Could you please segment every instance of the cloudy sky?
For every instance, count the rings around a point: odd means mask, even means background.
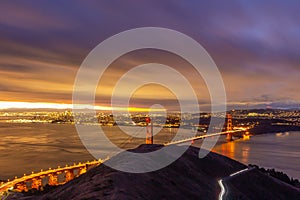
[[[298,85],[300,74],[300,1],[229,1],[225,4],[221,1],[163,1],[157,0],[141,1],[137,0],[117,1],[25,1],[0,1],[0,101],[13,102],[37,102],[72,103],[72,90],[77,71],[85,58],[91,50],[101,42],[113,35],[129,29],[141,27],[162,27],[171,29],[184,33],[199,42],[207,51],[216,63],[223,77],[227,95],[228,105],[233,108],[259,107],[290,108],[299,108],[300,102],[300,90]],[[144,63],[156,61],[172,65],[181,64],[183,71],[188,64],[168,52],[150,51],[146,50],[125,55],[115,62],[111,74],[114,74],[128,64]],[[158,96],[161,101],[172,102],[173,95],[167,89],[156,86],[155,90],[148,87],[136,92],[136,105],[140,106],[151,97]],[[109,105],[109,94],[115,82],[107,78],[103,83],[102,88],[98,90],[97,101],[100,105]],[[205,84],[200,80],[195,89],[200,103],[207,106],[209,102],[209,97],[203,88]]]

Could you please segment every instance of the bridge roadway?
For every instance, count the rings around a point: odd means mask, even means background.
[[[32,188],[40,189],[37,187],[42,186],[42,178],[47,177],[49,177],[49,183],[50,181],[50,176],[56,176],[53,181],[51,185],[56,185],[63,184],[73,179],[74,177],[74,170],[78,170],[78,175],[85,173],[88,167],[100,165],[100,164],[109,159],[110,158],[105,158],[107,159],[101,160],[101,159],[93,161],[87,161],[89,162],[75,164],[72,166],[59,167],[55,169],[51,169],[44,171],[39,172],[37,173],[33,173],[29,175],[24,175],[23,177],[19,178],[15,178],[14,180],[3,183],[0,186],[0,196],[6,191],[15,189],[17,191],[21,192],[23,188],[25,191],[26,189],[26,182],[32,182]],[[63,173],[65,173],[65,178],[66,178],[65,182],[61,183],[59,183],[57,179],[57,175]],[[23,187],[18,188],[18,185],[20,185]]]
[[[163,144],[166,146],[176,144],[184,143],[187,142],[200,139],[204,139],[204,138],[216,136],[223,135],[231,134],[232,135],[233,133],[244,132],[247,130],[245,129],[239,129],[237,130],[227,131],[215,133],[208,134],[204,135],[196,136],[190,138],[186,138],[181,140],[173,141],[166,143]]]

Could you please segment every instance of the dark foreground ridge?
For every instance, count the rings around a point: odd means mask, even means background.
[[[7,199],[16,199],[65,200],[70,199],[74,200],[83,199],[89,200],[96,199],[147,199],[151,200],[156,199],[211,199],[213,200],[218,199],[221,189],[218,180],[226,178],[225,194],[224,199],[291,199],[300,199],[300,190],[277,179],[267,175],[254,168],[250,170],[230,178],[231,174],[248,167],[240,163],[215,153],[210,153],[203,159],[198,158],[199,149],[195,147],[189,147],[182,157],[170,165],[157,171],[140,174],[126,173],[115,170],[103,165],[93,168],[86,173],[64,185],[56,187],[48,191],[41,194],[22,194],[10,195]],[[142,145],[131,151],[143,153],[156,150],[163,147],[159,145]],[[122,161],[122,153],[114,157]],[[184,148],[181,146],[174,146],[174,151],[178,148]]]

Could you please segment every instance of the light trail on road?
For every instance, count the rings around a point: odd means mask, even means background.
[[[219,200],[223,200],[224,194],[225,196],[226,191],[224,183],[224,179],[232,178],[233,177],[247,171],[251,170],[253,168],[245,168],[245,169],[235,172],[229,175],[229,176],[222,179],[218,180],[218,183],[221,189],[221,191],[219,195]]]

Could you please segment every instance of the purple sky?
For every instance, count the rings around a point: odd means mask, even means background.
[[[102,41],[111,36],[128,29],[151,26],[169,28],[185,33],[203,45],[218,66],[223,77],[230,107],[243,108],[247,105],[251,107],[262,107],[271,106],[275,108],[300,108],[300,90],[298,85],[300,73],[300,1],[225,1],[192,1],[165,1],[157,0],[141,1],[137,0],[117,1],[52,1],[20,1],[0,1],[0,91],[1,101],[51,102],[66,103],[71,103],[73,83],[78,69],[82,61],[93,48]],[[205,105],[208,101],[204,95],[200,101]],[[123,62],[133,59],[129,55]]]

